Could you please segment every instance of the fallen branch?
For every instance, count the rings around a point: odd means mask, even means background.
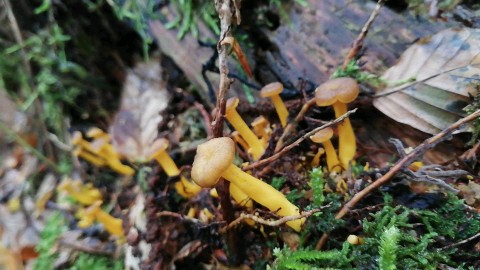
[[[413,150],[398,161],[395,164],[387,173],[358,193],[354,195],[352,199],[346,203],[336,215],[335,219],[341,219],[362,199],[376,189],[389,182],[392,177],[403,169],[409,166],[418,156],[422,155],[427,151],[451,135],[455,131],[462,128],[466,124],[480,117],[480,110],[478,110],[473,113],[459,120],[439,133],[427,139]],[[317,250],[321,249],[328,238],[328,234],[324,234],[317,243],[316,248]]]
[[[289,145],[280,150],[279,152],[267,158],[258,161],[242,168],[246,171],[251,170],[274,161],[289,151],[293,148],[297,146],[303,141],[311,136],[317,132],[328,127],[335,125],[341,122],[352,114],[356,112],[357,108],[349,111],[336,119],[329,122],[323,125],[308,132]]]
[[[222,41],[226,38],[232,38],[231,28],[232,22],[241,23],[240,14],[239,10],[240,0],[215,0],[215,7],[219,17],[221,32],[219,42],[217,43],[219,71],[220,75],[219,91],[218,91],[214,118],[211,124],[214,138],[223,137],[224,117],[226,109],[226,97],[232,81],[228,76],[229,71],[227,62],[228,58],[228,49],[226,44],[222,45]],[[223,219],[228,223],[234,221],[234,213],[233,206],[230,200],[229,182],[221,179],[215,186],[218,192],[220,199],[220,203],[223,215]],[[237,234],[233,232],[229,232],[226,237],[226,241],[229,252],[233,256],[229,258],[231,262],[235,263],[240,260],[242,256],[238,247]]]
[[[478,233],[468,238],[456,243],[440,248],[437,249],[440,251],[456,247],[463,244],[467,243],[479,237],[480,237],[480,233]]]

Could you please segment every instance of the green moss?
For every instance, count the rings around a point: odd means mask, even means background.
[[[40,239],[36,247],[36,251],[37,251],[39,255],[35,261],[34,265],[34,269],[43,270],[53,269],[54,263],[58,256],[58,252],[55,250],[55,246],[59,237],[66,229],[63,217],[60,212],[56,212],[48,218],[43,229],[40,234]]]

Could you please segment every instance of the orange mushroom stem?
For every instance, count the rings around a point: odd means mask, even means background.
[[[239,102],[239,98],[234,97],[227,100],[226,111],[225,116],[228,121],[240,134],[245,140],[249,144],[249,149],[248,151],[252,156],[254,160],[258,160],[263,154],[265,150],[263,146],[261,141],[256,136],[241,117],[236,110]]]
[[[296,216],[300,214],[298,207],[289,202],[282,193],[266,183],[243,171],[232,163],[234,158],[235,152],[234,142],[229,137],[221,137],[210,140],[198,146],[197,151],[192,168],[192,178],[200,187],[211,187],[217,183],[221,176],[235,185],[247,195],[255,201],[281,216]],[[300,231],[301,227],[306,219],[304,218],[298,219],[285,223],[296,231]]]
[[[233,131],[231,134],[232,139],[241,146],[246,151],[248,151],[249,147],[246,141],[243,139],[238,131]]]
[[[347,112],[347,104],[355,100],[359,93],[359,88],[358,84],[353,78],[342,77],[330,80],[317,87],[315,94],[316,102],[318,106],[333,106],[336,118],[337,118],[343,115]],[[356,151],[356,141],[354,132],[348,117],[343,122],[338,125],[339,145],[339,159],[344,169],[348,168],[350,161],[354,158]]]
[[[93,164],[96,166],[100,167],[106,165],[106,161],[100,157],[97,156],[89,152],[85,151],[80,147],[78,147],[74,149],[72,153],[73,155],[81,158],[84,159]]]
[[[311,162],[311,166],[314,167],[318,167],[320,163],[320,159],[325,153],[326,152],[325,149],[320,147],[314,157]]]
[[[152,147],[156,151],[150,156],[149,160],[154,159],[158,162],[165,172],[169,177],[177,176],[181,173],[179,169],[173,160],[166,151],[169,145],[169,143],[167,139],[162,138],[155,141]]]
[[[113,235],[120,237],[124,235],[122,224],[122,220],[114,217],[105,212],[100,208],[102,201],[97,201],[86,209],[79,211],[78,216],[80,216],[80,220],[78,224],[79,228],[85,228],[91,226],[95,220],[96,220],[103,225],[106,231]]]
[[[261,89],[260,94],[261,97],[265,98],[267,97],[271,99],[273,104],[279,117],[282,127],[286,126],[289,113],[283,101],[280,96],[280,93],[284,90],[283,85],[279,82],[276,82],[268,84]]]
[[[150,155],[149,160],[154,159],[158,162],[168,176],[172,177],[180,175],[180,170],[177,166],[174,161],[166,151],[168,147],[169,143],[167,139],[162,138],[155,141],[152,147],[154,153]],[[183,176],[181,176],[179,181],[177,181],[174,185],[175,188],[180,195],[185,198],[190,198],[195,196],[201,189],[198,185],[188,180]]]
[[[330,139],[332,138],[333,134],[333,129],[329,127],[319,131],[309,138],[314,142],[317,143],[322,143],[325,150],[324,150],[326,155],[327,165],[329,172],[338,172],[342,169],[339,166],[340,163],[338,159],[337,154]]]

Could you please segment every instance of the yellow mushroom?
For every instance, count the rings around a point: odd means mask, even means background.
[[[96,139],[102,137],[107,137],[109,141],[110,137],[110,135],[99,128],[95,127],[92,127],[87,131],[86,136],[89,138]]]
[[[106,231],[107,231],[111,234],[116,236],[119,237],[123,236],[124,234],[122,226],[122,220],[118,218],[116,218],[110,215],[103,211],[99,211],[96,216],[97,221],[103,225]]]
[[[107,159],[107,163],[110,168],[115,171],[121,174],[129,176],[133,175],[135,172],[136,171],[132,168],[128,166],[121,163],[120,160],[114,157],[110,157]]]
[[[74,199],[80,203],[86,205],[90,205],[102,199],[101,193],[98,189],[93,187],[90,183],[88,184],[83,184],[79,181],[74,181],[70,180],[63,181],[57,188],[58,191],[63,191],[65,192]]]
[[[249,147],[246,141],[241,137],[239,132],[237,131],[233,131],[231,134],[232,139],[241,146],[246,151],[248,151]]]
[[[258,160],[263,154],[265,150],[260,140],[255,135],[238,113],[236,110],[239,102],[239,98],[234,97],[227,100],[226,111],[225,117],[229,122],[240,134],[245,140],[249,146],[249,152],[252,156],[254,160]]]
[[[78,147],[74,149],[72,153],[73,155],[81,158],[84,159],[93,164],[96,166],[100,167],[106,165],[106,161],[100,157],[97,156],[89,152],[82,150],[82,148],[80,147]]]
[[[342,169],[339,166],[340,163],[338,159],[337,154],[330,140],[333,135],[333,129],[329,127],[326,128],[321,130],[316,133],[310,137],[311,140],[316,143],[322,143],[325,150],[327,162],[327,165],[329,172],[338,172]],[[320,149],[319,152],[321,151]]]
[[[363,238],[356,235],[349,235],[347,238],[347,242],[351,244],[352,245],[360,245],[365,243],[365,240]]]
[[[300,214],[299,208],[289,202],[283,194],[271,186],[243,171],[232,163],[235,155],[235,148],[233,140],[227,137],[222,137],[209,140],[209,141],[198,146],[197,151],[192,168],[192,178],[200,187],[211,187],[217,183],[221,176],[236,186],[255,201],[281,216],[291,216]],[[287,225],[296,231],[300,231],[301,227],[305,220],[305,218],[300,219],[287,222]]]
[[[232,182],[229,186],[230,193],[232,197],[240,206],[244,206],[248,209],[250,209],[253,207],[253,203],[250,197],[246,194],[238,187],[234,184]]]
[[[107,159],[114,157],[117,159],[120,159],[120,156],[110,143],[110,135],[102,130],[96,127],[92,127],[87,131],[86,136],[87,137],[93,139],[91,143],[90,144],[92,148],[93,153],[104,157]]]
[[[76,215],[80,220],[79,219],[78,226],[80,228],[86,228],[92,225],[94,222],[96,218],[96,214],[100,211],[100,207],[102,203],[102,201],[98,200],[100,201],[95,201],[92,205],[87,208],[79,210]]]
[[[150,155],[149,160],[155,159],[163,169],[168,176],[172,177],[180,175],[180,171],[174,161],[165,150],[168,148],[169,143],[167,139],[162,138],[155,141],[152,146],[153,154]],[[179,181],[173,185],[177,191],[182,197],[189,198],[194,196],[202,189],[199,187],[185,178],[186,177],[181,176]]]
[[[177,176],[181,173],[179,169],[173,160],[166,151],[169,145],[169,143],[167,139],[162,138],[157,140],[153,143],[152,148],[155,152],[149,157],[149,160],[154,159],[158,162],[165,172],[169,177]]]
[[[315,94],[316,102],[318,106],[333,106],[336,118],[339,117],[347,112],[347,104],[355,100],[359,93],[359,87],[357,82],[351,78],[343,77],[330,80],[317,87]],[[356,142],[355,135],[348,117],[343,122],[338,125],[339,145],[339,158],[342,165],[347,170],[350,161],[354,158],[356,151]]]
[[[71,141],[74,146],[77,146],[77,148],[81,148],[85,150],[90,152],[95,153],[95,150],[88,141],[84,140],[82,136],[82,133],[78,131],[75,131],[72,136],[72,140]]]
[[[174,186],[178,194],[185,198],[191,198],[195,196],[201,191],[201,187],[200,187],[193,182],[187,180],[184,176],[180,176],[180,180],[175,183]]]
[[[270,127],[270,124],[267,119],[263,116],[258,116],[260,117],[255,118],[253,122],[251,123],[253,130],[253,131],[257,136],[261,138],[262,143],[265,148],[267,147],[272,131]]]
[[[323,148],[319,148],[316,155],[314,157],[311,162],[311,166],[314,167],[318,167],[320,162],[320,159],[323,154],[325,154],[325,149]]]
[[[80,220],[78,224],[79,228],[85,228],[91,226],[95,220],[102,224],[106,231],[113,235],[120,237],[124,235],[122,225],[122,219],[115,218],[107,213],[100,209],[102,203],[101,201],[97,201],[86,209],[81,210],[76,216],[80,216]]]
[[[281,100],[280,94],[283,90],[283,85],[279,82],[276,82],[268,84],[261,89],[260,94],[261,97],[265,98],[269,97],[272,101],[279,117],[282,127],[286,126],[289,113],[282,99]]]

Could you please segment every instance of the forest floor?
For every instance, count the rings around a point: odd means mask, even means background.
[[[480,151],[480,5],[474,1],[384,1],[314,0],[116,1],[0,1],[0,8],[0,241],[0,269],[441,269],[480,269],[480,178],[477,156]],[[228,137],[227,142],[235,142],[231,156],[223,158],[239,168],[230,178],[225,172],[218,182],[203,185],[199,172],[210,178],[219,166],[204,165],[197,150],[216,137]],[[263,90],[265,85],[283,90],[277,100],[285,103],[284,115]],[[209,157],[232,149],[216,140]],[[332,92],[342,94],[351,84],[359,92],[350,97],[332,97]],[[314,143],[316,132],[330,133],[327,139]],[[235,109],[241,119],[233,119]]]

